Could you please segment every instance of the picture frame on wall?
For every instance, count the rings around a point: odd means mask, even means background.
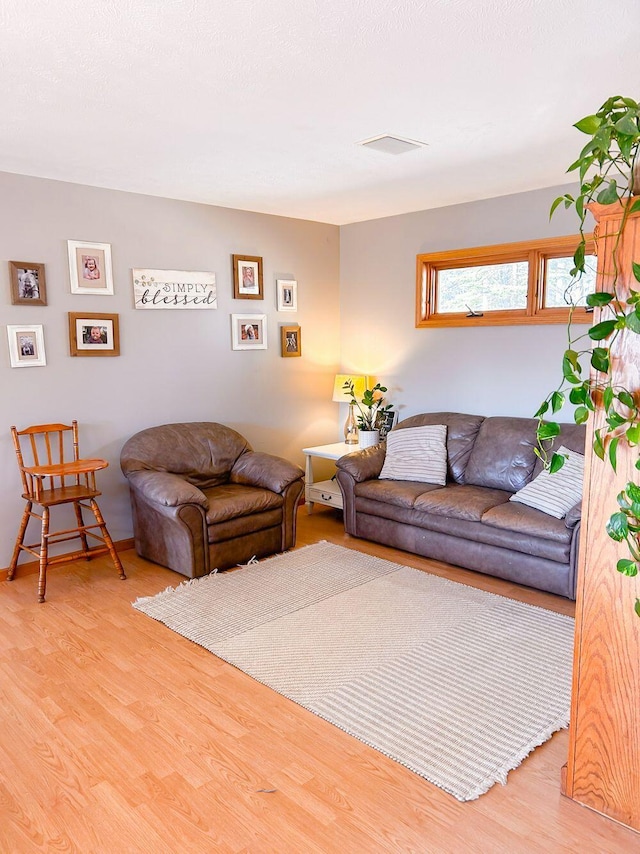
[[[32,305],[47,306],[45,274],[45,267],[43,263],[33,262],[9,261],[11,293],[11,300],[13,305]]]
[[[231,314],[232,338],[232,350],[252,350],[267,349],[267,316],[264,314]]]
[[[43,326],[39,324],[29,325],[7,325],[7,332],[10,360],[11,368],[46,366],[46,358],[44,342]]]
[[[234,254],[232,256],[234,291],[234,299],[252,299],[263,300],[263,258],[256,256],[246,256]]]
[[[301,327],[297,325],[293,326],[284,325],[280,327],[281,337],[281,357],[301,357]]]
[[[104,357],[120,355],[119,323],[119,314],[95,313],[80,313],[68,312],[70,352],[70,356]]]
[[[276,279],[277,301],[277,311],[286,311],[297,312],[297,281],[292,280]]]
[[[114,290],[111,251],[111,245],[107,243],[94,243],[79,241],[67,240],[71,294],[114,295]]]

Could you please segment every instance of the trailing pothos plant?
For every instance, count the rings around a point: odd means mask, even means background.
[[[640,105],[634,99],[615,96],[608,99],[595,114],[582,119],[573,126],[590,138],[567,172],[578,172],[580,188],[577,195],[564,194],[553,201],[550,216],[558,207],[575,208],[580,222],[580,242],[574,255],[573,277],[577,280],[585,272],[586,258],[585,223],[588,203],[611,204],[620,202],[623,211],[619,230],[615,237],[612,261],[612,277],[607,290],[589,294],[586,298],[587,307],[603,309],[603,318],[584,333],[573,337],[572,317],[575,303],[571,302],[568,330],[568,345],[563,356],[562,369],[563,379],[559,387],[549,394],[536,413],[538,420],[538,454],[552,472],[561,468],[565,460],[561,454],[548,455],[545,444],[560,433],[560,424],[545,417],[557,413],[564,405],[567,393],[570,402],[575,405],[574,419],[577,424],[585,423],[598,402],[604,409],[604,425],[594,432],[593,453],[616,469],[620,441],[637,450],[640,444],[640,401],[626,388],[618,384],[612,370],[611,348],[620,335],[640,334],[640,285],[622,299],[618,291],[620,276],[619,255],[622,238],[630,215],[640,210],[640,199],[631,200],[634,195],[640,194],[640,184],[634,178],[640,171]],[[617,561],[617,570],[629,577],[637,576],[640,571],[640,474],[636,480],[627,482],[617,497],[618,507],[606,524],[607,533],[613,540],[627,544],[629,556]],[[632,262],[634,280],[640,283],[640,263]],[[595,372],[583,371],[583,359],[589,360]],[[640,617],[640,599],[636,599],[635,610]],[[639,451],[634,467],[640,471]]]

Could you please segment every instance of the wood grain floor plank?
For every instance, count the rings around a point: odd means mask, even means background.
[[[64,564],[50,572],[46,604],[38,605],[33,574],[0,584],[0,853],[14,854],[47,851],[117,854],[121,852],[255,854],[385,854],[389,852],[515,854],[573,851],[620,854],[640,849],[640,836],[560,796],[559,772],[566,759],[567,733],[559,732],[510,775],[507,787],[496,786],[477,801],[463,804],[392,761],[130,607],[133,600],[181,583],[181,576],[145,561],[130,551],[121,553],[129,580],[119,581],[108,558]],[[326,540],[563,613],[573,613],[573,602],[346,536],[336,511],[315,508],[312,516],[300,513],[298,546]]]

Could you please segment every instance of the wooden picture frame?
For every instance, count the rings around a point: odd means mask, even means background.
[[[377,413],[375,418],[374,429],[379,430],[379,437],[381,441],[385,439],[387,435],[394,426],[397,419],[397,412],[393,410],[388,410],[386,411]]]
[[[80,313],[68,312],[70,352],[70,356],[104,357],[120,355],[119,323],[119,314],[95,313]]]
[[[43,326],[39,323],[29,325],[7,325],[7,333],[11,368],[46,366],[46,356],[44,342]]]
[[[234,254],[232,256],[234,291],[234,299],[250,299],[263,300],[263,258],[256,256],[247,256]]]
[[[107,243],[97,243],[67,240],[71,294],[114,295],[114,290],[111,251],[111,245]]]
[[[28,305],[47,306],[46,292],[45,271],[44,263],[32,262],[9,261],[11,292],[11,301],[13,305]]]
[[[301,327],[298,325],[285,325],[280,327],[281,339],[281,357],[301,357]]]
[[[242,314],[231,314],[232,336],[232,350],[252,350],[267,349],[267,316],[264,314],[246,315]]]
[[[292,280],[276,279],[277,299],[277,311],[286,311],[297,312],[297,280]]]

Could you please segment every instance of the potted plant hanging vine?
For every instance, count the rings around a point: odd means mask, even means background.
[[[580,223],[580,242],[575,252],[572,276],[577,280],[585,272],[586,248],[585,225],[589,204],[620,205],[622,213],[612,252],[612,275],[606,289],[587,295],[587,307],[599,310],[600,319],[585,332],[574,336],[571,320],[575,303],[571,303],[567,345],[562,362],[562,382],[558,388],[549,394],[536,413],[538,420],[538,452],[552,472],[561,468],[565,460],[561,454],[555,453],[548,458],[546,443],[560,433],[560,425],[544,416],[557,413],[565,403],[567,393],[570,402],[575,405],[574,419],[577,424],[584,424],[598,405],[604,409],[604,424],[593,432],[593,452],[616,470],[619,444],[624,442],[633,450],[638,477],[627,482],[617,496],[617,507],[606,524],[607,533],[613,540],[627,544],[629,556],[618,560],[616,568],[622,574],[634,578],[640,571],[640,404],[638,396],[617,382],[612,347],[620,336],[640,334],[640,260],[632,262],[633,279],[639,284],[622,297],[619,288],[621,273],[619,252],[629,217],[640,211],[640,180],[640,104],[631,98],[615,96],[608,99],[595,114],[578,121],[574,126],[589,137],[578,158],[566,171],[579,174],[579,192],[575,197],[567,193],[554,200],[550,215],[559,207],[574,208]],[[593,370],[583,372],[583,359],[588,359]],[[640,599],[636,599],[635,611],[640,618]]]

